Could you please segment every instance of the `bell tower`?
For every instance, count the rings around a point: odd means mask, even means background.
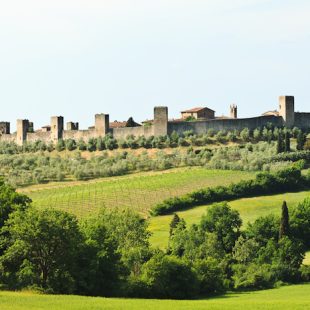
[[[234,119],[237,119],[237,105],[233,104],[231,105],[230,106],[230,117]]]

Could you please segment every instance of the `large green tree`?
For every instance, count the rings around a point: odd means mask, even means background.
[[[74,275],[76,272],[76,262],[79,252],[79,248],[82,242],[82,236],[79,230],[77,219],[73,216],[65,212],[47,209],[45,210],[39,210],[32,208],[25,211],[18,211],[12,214],[2,229],[5,233],[5,237],[3,241],[6,245],[6,249],[0,259],[1,277],[9,286],[17,288],[33,285],[48,289],[54,292],[69,293],[74,291],[75,284]]]
[[[81,253],[78,259],[79,267],[77,289],[79,293],[88,295],[103,296],[112,296],[118,293],[121,284],[122,276],[125,276],[125,269],[120,261],[121,255],[117,252],[118,244],[113,239],[107,229],[106,224],[101,217],[96,217],[85,220],[81,225],[81,231],[83,232],[85,240]]]
[[[147,286],[152,297],[161,298],[186,299],[195,297],[198,293],[199,285],[196,274],[188,264],[178,258],[165,255],[159,251],[143,266],[141,279]]]
[[[149,241],[150,233],[147,229],[147,222],[137,213],[129,209],[122,210],[118,209],[102,209],[98,216],[98,220],[104,222],[107,233],[110,237],[117,245],[117,252],[120,254],[122,263],[124,264],[126,268],[136,275],[140,273],[142,264],[150,257],[150,252]]]
[[[217,238],[223,248],[227,253],[231,252],[234,245],[240,234],[240,228],[242,224],[242,221],[239,214],[237,210],[232,210],[230,206],[226,203],[219,203],[221,204],[216,204],[208,208],[207,213],[202,217],[200,225],[202,229],[207,232],[214,233],[217,235]]]

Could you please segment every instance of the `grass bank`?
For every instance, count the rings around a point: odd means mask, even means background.
[[[151,310],[155,309],[186,310],[192,309],[199,310],[209,309],[220,310],[226,309],[235,310],[245,309],[258,310],[285,310],[297,310],[308,309],[310,302],[310,284],[300,285],[282,287],[277,289],[250,292],[236,293],[228,293],[224,295],[204,300],[186,301],[157,300],[119,299],[84,297],[77,296],[39,295],[29,292],[23,292],[21,293],[4,291],[0,292],[0,309],[11,310],[51,310],[49,309],[58,310],[101,310],[105,309],[122,310],[129,310],[138,309]]]

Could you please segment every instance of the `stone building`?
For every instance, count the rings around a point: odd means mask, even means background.
[[[198,108],[193,108],[188,110],[182,111],[181,114],[182,119],[186,119],[190,118],[197,119],[214,119],[215,117],[215,111],[207,107],[196,107]]]
[[[115,139],[124,139],[129,135],[146,137],[168,135],[174,131],[181,135],[185,131],[191,130],[197,134],[205,134],[209,129],[220,130],[241,130],[245,128],[252,130],[259,127],[263,127],[271,123],[275,126],[298,127],[306,130],[310,129],[310,113],[295,112],[295,106],[294,97],[290,96],[281,96],[279,99],[279,111],[274,111],[266,112],[261,116],[250,118],[238,118],[236,105],[230,106],[230,117],[215,117],[215,112],[207,108],[194,112],[187,112],[195,110],[182,111],[185,113],[193,113],[190,115],[196,119],[187,121],[187,114],[182,114],[184,118],[176,120],[168,120],[168,107],[154,107],[154,119],[143,123],[142,127],[131,118],[126,122],[114,122],[110,123],[108,114],[95,114],[95,125],[90,127],[86,130],[80,130],[77,122],[68,122],[65,130],[64,126],[64,118],[60,116],[51,117],[50,125],[34,130],[33,123],[25,119],[17,120],[17,131],[14,133],[10,133],[10,123],[6,122],[0,122],[0,141],[14,142],[21,146],[26,142],[34,142],[40,140],[46,142],[56,142],[61,139],[87,140],[91,138],[103,137],[110,133]]]

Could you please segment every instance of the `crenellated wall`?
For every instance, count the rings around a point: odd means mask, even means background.
[[[191,130],[196,134],[206,134],[210,128],[216,131],[225,130],[241,130],[245,128],[252,130],[257,128],[261,128],[269,124],[279,127],[284,126],[291,127],[295,126],[304,129],[310,129],[310,113],[305,113],[295,112],[295,104],[293,96],[279,96],[279,112],[275,111],[274,115],[267,115],[250,118],[237,118],[237,108],[235,105],[231,106],[231,118],[223,118],[204,120],[198,120],[193,122],[179,121],[168,121],[168,108],[160,106],[154,108],[154,120],[145,126],[132,127],[110,128],[109,114],[95,114],[95,126],[91,127],[87,130],[79,130],[79,124],[71,122],[67,123],[67,130],[64,130],[64,120],[62,116],[55,116],[51,118],[50,126],[46,126],[37,131],[33,132],[33,123],[28,120],[17,120],[17,132],[13,134],[9,134],[10,130],[10,124],[6,122],[0,122],[0,141],[13,141],[20,145],[26,142],[33,142],[40,140],[47,143],[52,142],[56,143],[60,139],[66,140],[70,139],[87,141],[91,138],[103,137],[110,133],[115,139],[125,139],[130,135],[137,137],[142,136],[146,137],[155,136],[161,136],[170,134],[174,131],[181,135],[186,131]]]

